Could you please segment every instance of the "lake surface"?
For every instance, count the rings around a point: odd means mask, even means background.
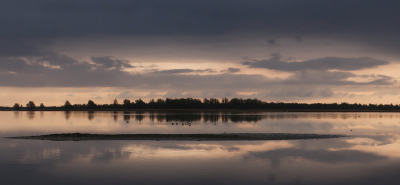
[[[0,113],[0,184],[102,184],[314,184],[397,184],[400,179],[400,113],[279,113],[256,111],[148,111],[109,112],[65,111],[43,112],[10,111]],[[267,141],[82,141],[78,142],[66,141],[16,140],[3,137],[72,132],[108,134],[161,133],[303,133],[328,134],[347,134],[353,137],[326,139]],[[191,122],[191,125],[181,124]]]

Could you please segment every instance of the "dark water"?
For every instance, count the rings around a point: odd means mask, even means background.
[[[354,136],[345,138],[283,141],[93,141],[68,142],[0,139],[0,184],[164,184],[397,184],[400,179],[400,145],[398,140],[400,132],[400,114],[396,113],[277,113],[240,111],[226,112],[209,111],[205,112],[188,111],[159,112],[0,112],[0,137],[72,132],[91,133],[262,133],[301,133],[346,134]],[[190,121],[191,126],[183,124]]]

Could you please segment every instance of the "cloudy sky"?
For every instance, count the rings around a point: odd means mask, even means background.
[[[42,102],[46,105],[62,105],[67,99],[72,103],[86,103],[90,98],[97,103],[111,103],[115,97],[121,102],[125,99],[175,98],[180,97],[213,98],[257,98],[268,101],[301,102],[398,103],[400,99],[399,73],[400,67],[400,0],[371,1],[359,0],[235,0],[228,1],[216,0],[116,0],[112,1],[100,0],[1,0],[0,5],[0,106],[11,106],[15,103],[24,104],[31,100],[38,104]]]

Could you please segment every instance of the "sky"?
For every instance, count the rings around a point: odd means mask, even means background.
[[[342,103],[372,103],[397,104],[400,100],[399,72],[400,66],[400,11],[400,1],[390,0],[375,1],[355,0],[227,0],[116,0],[112,1],[100,0],[1,0],[0,8],[0,106],[11,106],[15,103],[24,104],[30,101],[47,106],[61,106],[67,99],[73,104],[86,103],[90,99],[97,103],[111,103],[116,98],[119,102],[141,98],[147,101],[152,98],[257,98],[269,102]]]

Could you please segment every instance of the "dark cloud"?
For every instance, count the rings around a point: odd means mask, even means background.
[[[303,97],[301,98],[310,97],[314,97],[312,98],[320,97],[324,97],[324,98],[333,96],[334,92],[329,88],[319,89],[318,90],[313,88],[308,87],[303,87],[299,88],[292,88],[284,89],[277,91],[272,91],[266,94],[268,95],[266,96],[277,97],[285,98],[290,97]]]
[[[295,36],[294,39],[298,42],[302,42],[304,40],[299,36]]]
[[[48,66],[49,65],[53,66],[57,66],[63,69],[81,69],[83,68],[83,70],[89,69],[90,67],[89,63],[85,62],[81,63],[78,61],[77,60],[65,55],[61,55],[54,53],[50,53],[52,54],[45,55],[40,57],[35,61],[32,62],[32,64],[36,64],[44,66]],[[83,67],[84,65],[85,67],[84,69]]]
[[[114,86],[120,82],[117,81],[123,81],[123,77],[127,77],[128,73],[120,70],[122,68],[108,68],[108,66],[99,65],[77,60],[65,55],[61,55],[52,53],[38,58],[35,60],[26,61],[18,60],[5,60],[0,58],[0,61],[3,61],[3,72],[4,70],[4,66],[14,66],[17,62],[19,67],[14,67],[14,70],[8,69],[8,72],[15,72],[13,73],[6,73],[0,74],[1,78],[0,82],[1,86],[28,87],[70,87],[93,86],[103,86],[101,84],[108,86]]]
[[[349,71],[375,67],[389,64],[389,62],[381,60],[371,58],[367,57],[349,58],[329,57],[316,59],[308,60],[301,62],[291,62],[281,61],[281,55],[276,53],[271,55],[271,58],[268,60],[257,60],[253,62],[243,62],[244,65],[247,65],[252,68],[264,68],[274,70],[291,72],[292,71],[315,70],[338,70]]]
[[[186,97],[190,98],[197,97],[204,98],[229,97],[248,98],[248,96],[246,96],[240,95],[236,93],[236,90],[240,90],[240,88],[236,89],[232,92],[233,88],[228,89],[222,88],[210,88],[208,89],[204,88],[202,89],[191,89],[195,91],[196,92],[188,92],[190,93],[180,90],[181,91],[173,90],[169,91],[161,97],[168,98],[179,98]],[[152,96],[151,92],[149,95]],[[224,86],[223,84],[221,87]],[[239,83],[238,86],[240,85]]]
[[[40,38],[36,39],[25,39],[23,38],[11,39],[8,37],[1,38],[3,37],[0,34],[0,57],[10,57],[31,56],[41,56],[51,54],[52,52],[44,50],[43,47],[48,45],[52,43],[53,42],[49,39],[44,39]],[[1,20],[0,23],[1,25]]]
[[[329,88],[327,88],[323,89],[323,90],[319,92],[319,95],[322,97],[329,97],[333,96],[334,92]]]
[[[397,81],[392,77],[390,77],[377,75],[368,82],[357,82],[348,79],[352,77],[356,78],[359,76],[349,72],[343,72],[333,71],[335,72],[327,71],[313,71],[307,70],[305,71],[298,71],[286,79],[283,80],[279,83],[287,85],[318,85],[316,84],[325,85],[392,85]],[[328,96],[331,92],[327,91],[320,95]]]
[[[233,73],[240,72],[240,69],[238,68],[233,68],[230,67],[226,70],[222,70],[219,72]]]
[[[299,32],[304,34],[329,33],[348,33],[352,34],[365,33],[396,33],[400,28],[396,23],[400,13],[396,10],[400,5],[399,1],[387,0],[383,3],[375,1],[364,1],[360,0],[348,1],[343,0],[337,1],[317,1],[313,0],[299,1],[293,0],[285,1],[273,0],[269,1],[247,0],[241,0],[233,1],[228,4],[224,1],[218,0],[194,1],[176,0],[167,1],[159,0],[116,1],[94,0],[83,1],[71,0],[65,0],[55,1],[41,0],[33,2],[28,0],[5,1],[0,8],[0,22],[2,26],[0,33],[4,38],[78,36],[90,34],[179,34],[208,34],[225,33],[234,30],[252,30],[282,33],[288,33]]]
[[[215,71],[211,69],[206,69],[202,70],[198,69],[199,70],[187,69],[173,69],[169,70],[156,70],[153,72],[151,73],[158,74],[172,74],[189,73],[203,73],[205,72],[210,73],[214,73]]]
[[[0,72],[5,72],[3,71],[10,72],[16,72],[20,71],[28,65],[27,62],[21,59],[9,58],[0,58]]]
[[[130,62],[126,60],[111,59],[113,58],[109,56],[105,56],[103,57],[91,57],[92,61],[97,65],[98,65],[107,69],[120,69],[118,70],[125,68],[133,68],[135,67],[128,63]]]
[[[368,75],[358,75],[358,77],[363,78],[378,78],[387,79],[391,79],[392,77],[386,75],[376,74],[372,74]]]
[[[214,146],[193,146],[177,145],[161,145],[156,147],[157,148],[165,149],[180,150],[209,150],[207,151],[212,150],[217,148]]]
[[[134,97],[135,96],[131,93],[133,92],[127,91],[126,91],[119,93],[116,97],[116,98],[125,99],[130,99]]]
[[[228,71],[232,73],[237,72],[241,71],[240,70],[239,68],[228,68]]]
[[[283,84],[291,85],[302,84],[317,84],[338,85],[355,85],[358,83],[351,81],[347,81],[347,79],[351,77],[357,76],[349,72],[340,72],[318,71],[298,71],[293,74],[293,75],[282,81]]]
[[[281,38],[292,38],[299,42],[311,37],[317,37],[323,39],[329,39],[377,47],[379,51],[397,55],[399,39],[400,24],[395,24],[400,14],[397,10],[400,4],[397,0],[387,0],[383,3],[376,1],[370,1],[366,2],[362,0],[347,1],[343,0],[335,1],[323,1],[307,0],[301,1],[291,0],[285,1],[273,0],[269,1],[249,0],[238,0],[227,3],[221,0],[195,0],[191,1],[179,0],[164,1],[160,0],[115,1],[95,0],[80,1],[76,0],[61,0],[57,1],[41,0],[36,1],[22,0],[17,1],[5,0],[0,8],[0,26],[0,57],[40,56],[52,50],[48,45],[60,39],[76,39],[87,38],[94,35],[103,40],[106,36],[122,36],[143,38],[147,36],[161,36],[167,38],[187,36],[192,44],[204,42],[200,38],[205,38],[210,43],[216,43],[225,39],[218,36],[236,33],[239,40],[254,39],[261,40],[264,44],[271,45]],[[293,70],[293,64],[282,63],[260,67],[276,68],[276,70]],[[337,66],[330,64],[330,68],[351,70],[355,68],[352,61],[349,65],[341,64]],[[259,67],[257,61],[247,64],[253,67]],[[150,45],[157,45],[163,42],[159,40]],[[141,43],[130,43],[135,46]],[[261,37],[259,33],[266,34]],[[331,60],[336,58],[325,58]]]
[[[161,70],[152,70],[146,73],[130,72],[125,71],[126,68],[133,68],[129,61],[121,59],[115,59],[109,56],[103,57],[91,57],[92,61],[80,61],[68,56],[54,53],[50,53],[33,59],[5,58],[0,58],[0,86],[7,87],[118,87],[148,89],[162,89],[169,92],[198,91],[202,93],[198,94],[192,94],[205,97],[225,97],[229,95],[237,95],[235,91],[251,91],[262,92],[275,87],[285,85],[295,85],[294,89],[269,92],[268,96],[273,97],[330,97],[335,93],[329,88],[298,87],[301,85],[374,85],[389,85],[394,83],[394,79],[388,76],[382,75],[369,75],[370,81],[364,82],[357,82],[349,80],[350,77],[359,77],[349,72],[310,71],[310,70],[294,72],[293,75],[285,79],[271,79],[262,75],[252,74],[233,74],[241,69],[233,68],[228,68],[228,72],[221,74],[207,74],[215,71],[211,69],[183,69]],[[280,57],[276,53],[273,57]],[[234,92],[228,92],[234,90]]]
[[[274,39],[270,39],[266,41],[268,42],[268,43],[272,45],[276,44],[276,40]]]
[[[236,147],[226,147],[226,148],[229,152],[233,152],[240,151],[240,148]]]
[[[205,88],[230,88],[258,88],[264,85],[269,79],[261,75],[238,75],[230,74],[208,75],[198,75],[194,74],[190,75],[180,73],[189,73],[212,72],[211,69],[200,70],[184,69],[168,70],[141,74],[137,73],[132,73],[122,70],[127,67],[132,68],[128,61],[115,59],[111,57],[92,57],[93,63],[77,60],[68,56],[53,53],[53,54],[46,55],[33,60],[28,61],[17,59],[0,58],[0,86],[23,87],[131,87],[147,89],[177,89],[175,88],[190,90]]]

